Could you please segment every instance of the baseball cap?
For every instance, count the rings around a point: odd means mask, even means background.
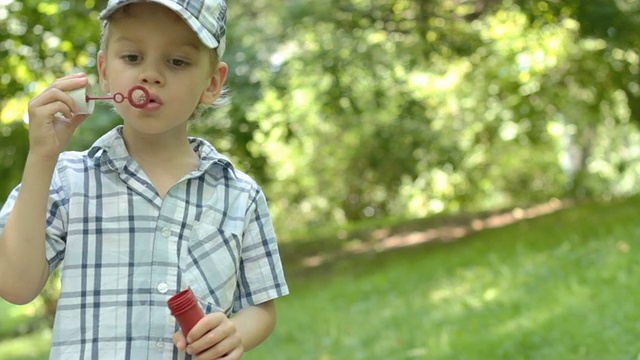
[[[172,10],[182,17],[207,47],[216,50],[217,55],[221,58],[226,47],[226,12],[227,8],[225,0],[109,0],[107,6],[100,14],[98,18],[101,20],[106,20],[112,15],[114,11],[123,6],[134,3],[149,2],[153,2],[163,5]]]

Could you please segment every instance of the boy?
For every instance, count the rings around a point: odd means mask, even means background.
[[[104,22],[102,45],[98,58],[99,83],[104,92],[125,92],[134,85],[144,85],[150,92],[150,102],[140,110],[125,101],[114,106],[124,123],[106,134],[85,152],[62,152],[70,137],[88,115],[77,115],[78,107],[66,92],[88,85],[84,73],[63,77],[30,101],[28,110],[30,148],[21,185],[11,194],[0,213],[0,296],[14,303],[23,304],[35,299],[53,270],[64,260],[61,270],[62,286],[53,332],[50,359],[186,359],[237,359],[270,336],[276,321],[274,299],[288,293],[265,197],[259,186],[204,140],[187,137],[187,122],[198,106],[213,104],[219,98],[227,73],[227,65],[219,59],[224,50],[226,6],[222,0],[181,1],[177,0],[137,1],[110,0],[100,17]],[[182,334],[167,307],[167,300],[182,289],[192,288],[206,316],[187,334]]]

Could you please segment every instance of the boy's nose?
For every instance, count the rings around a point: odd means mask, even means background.
[[[155,67],[151,66],[147,66],[141,71],[139,78],[140,83],[150,85],[162,85],[164,82],[164,78],[161,72]]]

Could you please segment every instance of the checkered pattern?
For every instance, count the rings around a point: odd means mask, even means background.
[[[202,158],[199,168],[188,174],[161,199],[137,163],[128,156],[121,134],[121,128],[116,128],[97,141],[87,152],[62,153],[51,184],[47,226],[46,252],[51,271],[61,262],[62,289],[54,325],[51,359],[189,359],[185,353],[179,353],[172,343],[172,336],[179,327],[167,308],[167,300],[179,291],[191,287],[205,313],[220,311],[230,314],[243,308],[288,294],[273,228],[264,195],[255,182],[234,167],[208,143],[200,139],[190,139],[193,149]],[[8,214],[15,202],[17,188],[0,212],[0,232],[4,228]]]
[[[133,3],[142,2],[155,2],[163,5],[171,9],[180,15],[194,31],[205,45],[211,49],[215,49],[220,59],[224,53],[226,46],[226,12],[227,8],[225,0],[109,0],[107,6],[99,15],[99,20],[108,20],[109,16],[116,10],[122,6]]]

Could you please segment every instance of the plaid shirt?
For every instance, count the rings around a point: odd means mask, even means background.
[[[274,231],[263,192],[251,178],[234,168],[229,161],[204,140],[191,138],[190,143],[201,159],[199,168],[189,173],[168,192],[164,199],[160,198],[141,168],[128,154],[121,136],[121,128],[116,128],[102,137],[87,152],[68,152],[61,154],[51,183],[47,221],[46,254],[52,271],[64,260],[61,269],[62,286],[53,332],[50,359],[189,359],[188,354],[178,352],[172,342],[172,337],[179,327],[167,307],[167,300],[179,291],[191,287],[205,313],[221,311],[229,315],[245,307],[261,303],[287,294],[288,290],[284,277]],[[4,227],[8,214],[14,203],[19,186],[11,195],[0,213],[0,232]]]

